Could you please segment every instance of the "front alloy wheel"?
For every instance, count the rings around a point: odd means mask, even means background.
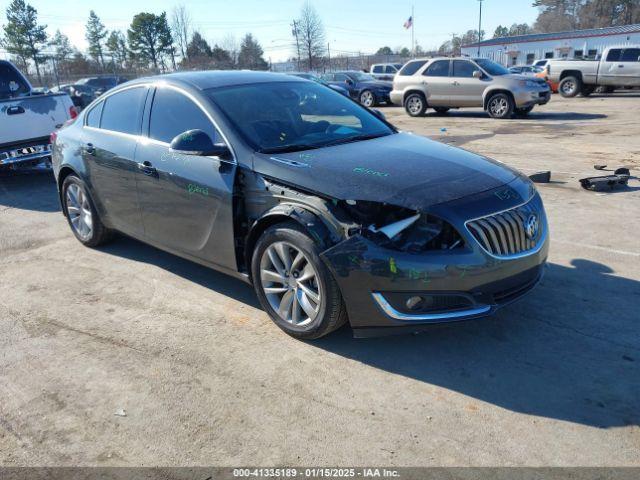
[[[371,91],[367,90],[364,90],[360,95],[360,104],[368,108],[374,107],[376,104],[376,99],[374,95]]]
[[[494,95],[490,98],[487,106],[487,110],[490,116],[494,118],[502,119],[509,118],[513,114],[514,108],[513,102],[510,96],[503,93],[499,93]]]
[[[285,222],[268,228],[259,238],[253,251],[251,265],[252,279],[256,293],[263,307],[277,326],[293,337],[301,339],[315,339],[323,336],[340,327],[347,320],[346,309],[337,283],[319,255],[324,248],[317,243],[302,226],[293,222]]]
[[[318,275],[309,258],[299,249],[287,242],[279,241],[270,245],[263,253],[260,266],[260,272],[262,288],[269,303],[282,320],[297,327],[303,327],[313,322],[317,317],[321,302],[321,290],[318,281]]]

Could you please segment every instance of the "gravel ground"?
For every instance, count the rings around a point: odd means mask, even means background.
[[[382,109],[397,127],[490,156],[524,171],[552,170],[552,183],[540,186],[553,230],[548,270],[542,284],[526,298],[486,320],[435,328],[421,335],[355,340],[348,326],[320,341],[305,343],[286,337],[265,315],[248,285],[123,237],[98,251],[84,248],[75,240],[59,210],[51,174],[0,177],[0,465],[49,465],[295,465],[484,466],[539,465],[568,466],[640,466],[640,181],[632,180],[627,191],[600,194],[580,189],[577,179],[596,174],[592,164],[626,165],[640,175],[640,94],[618,96],[564,99],[557,96],[523,120],[493,121],[477,110],[453,111],[448,115],[411,119],[399,108]]]

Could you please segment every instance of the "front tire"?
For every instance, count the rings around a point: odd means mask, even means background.
[[[113,232],[105,227],[100,218],[96,210],[85,183],[78,177],[74,175],[70,175],[65,178],[62,187],[62,195],[64,212],[73,233],[78,240],[84,245],[88,247],[96,247],[109,241],[113,237]]]
[[[405,98],[404,105],[405,109],[409,116],[414,117],[419,117],[424,116],[427,109],[427,103],[425,98],[423,94],[419,93],[412,93]]]
[[[492,118],[501,119],[506,119],[511,117],[514,112],[514,102],[511,96],[505,93],[496,93],[490,97],[487,103],[487,112]]]
[[[372,108],[376,106],[377,106],[378,103],[374,93],[372,91],[368,90],[364,90],[364,91],[360,93],[359,100],[360,104],[368,108]]]
[[[288,222],[271,226],[260,237],[253,252],[251,270],[255,291],[263,307],[277,326],[290,335],[299,339],[316,339],[328,334],[343,325],[347,319],[346,309],[337,283],[319,256],[320,248],[304,229],[294,222]]]
[[[572,98],[578,95],[582,89],[582,83],[581,79],[575,76],[566,76],[560,83],[558,89],[562,97],[567,98]]]

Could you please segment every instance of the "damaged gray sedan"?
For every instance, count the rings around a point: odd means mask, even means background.
[[[54,142],[53,163],[63,211],[76,238],[85,245],[93,248],[109,240],[116,230],[162,249],[252,283],[264,309],[281,329],[298,338],[314,340],[349,322],[357,337],[423,329],[430,324],[483,317],[528,292],[540,280],[548,249],[548,227],[542,200],[527,177],[495,161],[397,130],[378,114],[315,82],[276,74],[251,72],[189,72],[137,80],[115,88],[91,104],[75,121],[58,132]]]

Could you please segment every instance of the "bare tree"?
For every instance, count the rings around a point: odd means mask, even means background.
[[[301,54],[307,58],[308,66],[308,70],[313,70],[314,60],[318,59],[323,57],[325,52],[325,31],[321,20],[315,8],[307,1],[303,6],[301,12],[300,17],[296,24],[301,45]]]
[[[172,10],[171,25],[171,29],[173,33],[173,36],[180,50],[180,53],[183,59],[187,59],[187,49],[190,39],[192,27],[192,18],[184,5],[178,5]]]
[[[229,54],[232,64],[237,64],[240,47],[239,43],[235,36],[231,33],[228,33],[219,43],[220,47],[227,51]]]

